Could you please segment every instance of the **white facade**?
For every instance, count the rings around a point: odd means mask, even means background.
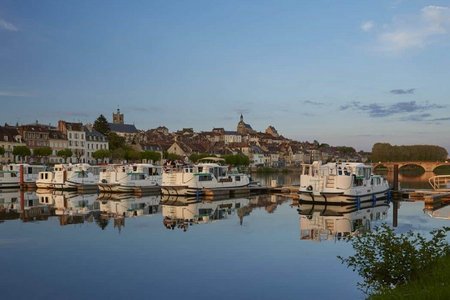
[[[242,136],[236,132],[225,132],[224,135],[224,140],[225,144],[236,143],[241,143],[242,141]]]
[[[93,158],[93,153],[99,150],[109,150],[109,144],[106,137],[102,134],[94,130],[87,129],[86,132],[86,146],[85,150],[87,162],[90,163],[95,163],[98,161],[97,160]],[[109,158],[105,158],[103,162],[104,163],[108,162]]]
[[[71,151],[72,149],[73,156],[69,159],[73,163],[85,163],[87,159],[86,154],[85,148],[86,142],[86,135],[84,131],[80,131],[70,130],[68,128],[67,133],[68,143],[68,147]]]

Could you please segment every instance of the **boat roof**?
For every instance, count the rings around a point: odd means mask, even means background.
[[[202,158],[197,161],[200,162],[210,162],[221,163],[225,162],[225,159],[218,157],[204,157],[206,158]]]

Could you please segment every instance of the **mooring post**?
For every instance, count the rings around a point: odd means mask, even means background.
[[[399,193],[398,189],[399,185],[399,171],[398,164],[395,164],[394,166],[394,170],[393,189],[394,194],[393,201],[393,227],[397,227],[398,225],[398,218],[399,198]]]

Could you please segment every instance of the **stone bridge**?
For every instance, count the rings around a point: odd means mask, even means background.
[[[372,163],[373,168],[381,167],[383,166],[387,168],[390,173],[394,170],[394,165],[398,165],[399,169],[406,166],[418,166],[424,169],[425,172],[433,172],[437,167],[444,166],[450,166],[450,162],[445,161],[443,162],[439,162],[419,161],[410,161],[406,162],[384,162]]]

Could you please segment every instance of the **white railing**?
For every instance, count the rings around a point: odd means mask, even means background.
[[[450,175],[438,175],[430,178],[429,177],[429,182],[433,189],[436,190],[450,190]]]

